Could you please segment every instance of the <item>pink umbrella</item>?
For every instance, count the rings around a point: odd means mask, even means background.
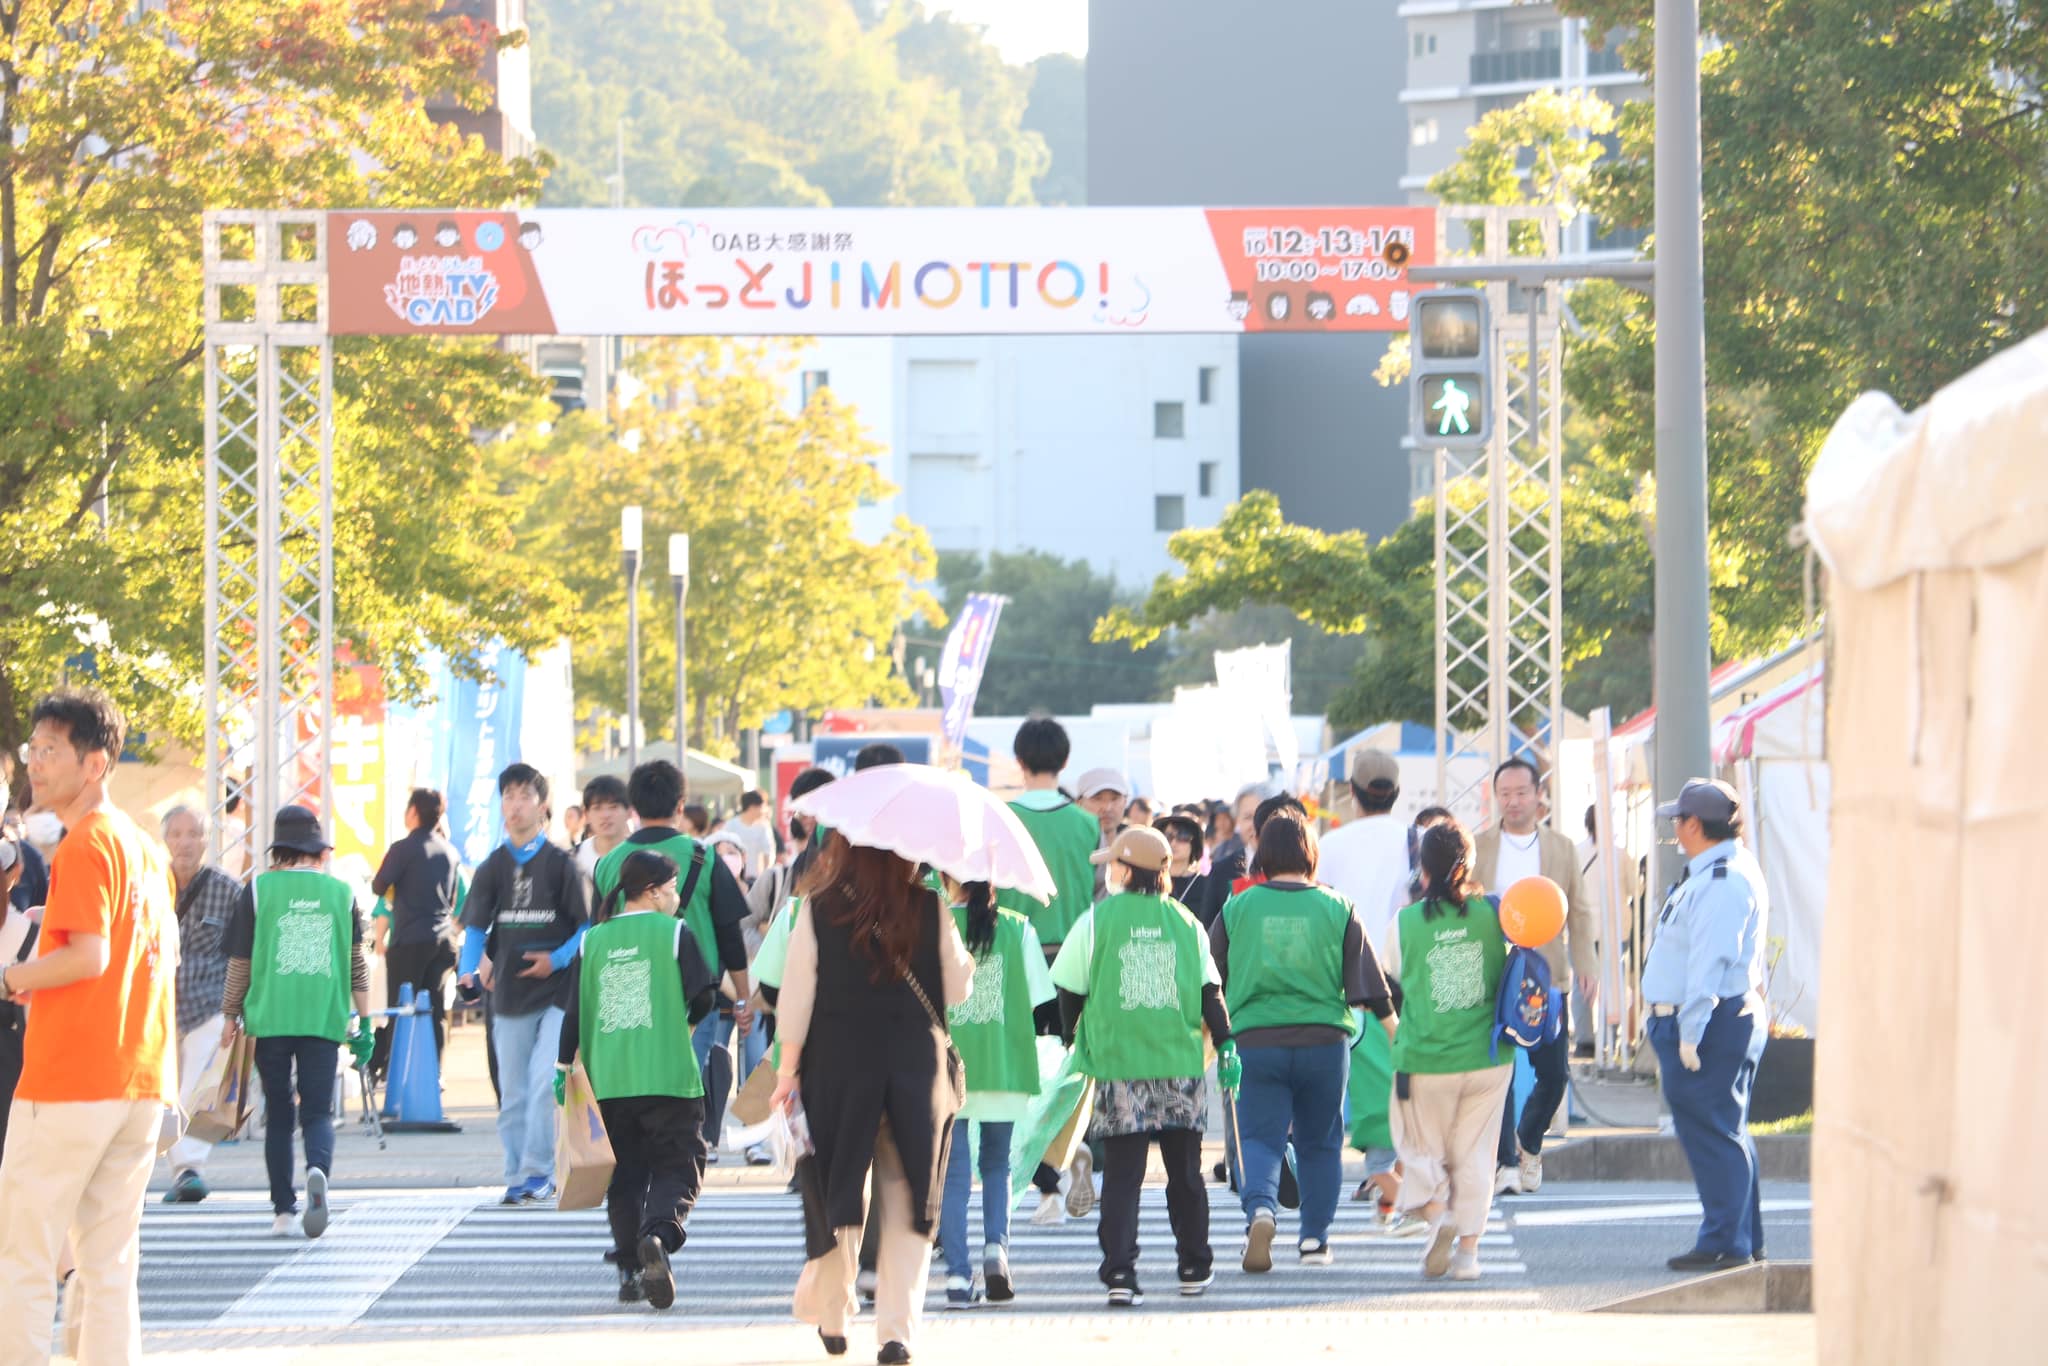
[[[791,803],[794,809],[820,821],[856,845],[887,850],[913,862],[924,863],[963,882],[984,881],[1049,902],[1056,891],[1054,880],[1030,834],[1004,802],[959,773],[908,763],[872,767],[814,790]]]

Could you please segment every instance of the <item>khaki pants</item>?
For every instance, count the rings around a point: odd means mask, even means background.
[[[224,1016],[215,1015],[179,1038],[178,1074],[182,1088],[181,1105],[188,1117],[200,1107],[198,1091],[218,1053],[225,1023]],[[168,1160],[173,1177],[186,1170],[203,1173],[213,1144],[189,1137],[182,1137],[169,1149]]]
[[[1390,1125],[1402,1166],[1399,1203],[1404,1210],[1418,1211],[1434,1201],[1447,1204],[1455,1232],[1462,1237],[1483,1234],[1492,1200],[1496,1148],[1506,1093],[1514,1072],[1511,1064],[1465,1073],[1410,1075],[1409,1099],[1396,1099],[1390,1110]]]
[[[876,1138],[870,1190],[879,1211],[881,1242],[878,1259],[875,1316],[877,1343],[899,1342],[912,1347],[922,1313],[933,1246],[931,1237],[918,1234],[912,1225],[911,1192],[886,1118]],[[831,1336],[842,1336],[858,1309],[855,1299],[862,1227],[838,1228],[836,1250],[805,1264],[795,1291],[794,1316]]]
[[[68,1231],[77,1257],[77,1282],[86,1304],[77,1356],[82,1366],[114,1366],[141,1360],[141,1345],[137,1283],[141,1208],[154,1159],[164,1106],[157,1100],[39,1103],[16,1099],[10,1112],[8,1145],[0,1166],[0,1366],[39,1366],[49,1359],[59,1261]]]

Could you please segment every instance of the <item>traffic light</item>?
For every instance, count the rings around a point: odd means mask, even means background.
[[[1482,447],[1490,435],[1491,362],[1487,304],[1483,290],[1437,289],[1420,295],[1411,313],[1411,430],[1418,447]]]

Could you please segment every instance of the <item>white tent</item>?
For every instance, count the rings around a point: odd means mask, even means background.
[[[1825,1363],[2038,1361],[2048,1334],[2048,1184],[2036,1179],[2042,1135],[2048,1132],[2048,1077],[2039,1037],[2040,980],[2048,959],[2048,918],[2039,907],[2039,860],[2048,843],[2048,732],[2041,715],[2048,677],[2048,332],[1983,364],[1909,416],[1880,394],[1860,397],[1835,426],[1808,482],[1807,529],[1829,568],[1829,753],[1834,771],[1832,845],[1818,1058],[1814,1237],[1821,1360]]]
[[[1824,712],[1823,669],[1817,666],[1724,717],[1715,729],[1713,752],[1717,770],[1739,791],[1746,818],[1745,838],[1763,865],[1770,894],[1770,947],[1775,958],[1767,987],[1771,1019],[1817,1033],[1822,965],[1821,949],[1830,852],[1828,822],[1831,782],[1823,747]]]

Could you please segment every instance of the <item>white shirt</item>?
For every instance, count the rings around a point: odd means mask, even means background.
[[[1541,875],[1541,830],[1531,832],[1525,836],[1518,836],[1501,829],[1499,851],[1493,884],[1485,887],[1486,892],[1501,896],[1520,879]]]
[[[725,823],[722,831],[730,834],[746,855],[746,868],[749,876],[758,875],[773,862],[775,851],[774,837],[765,821],[755,824],[736,818]]]
[[[1386,942],[1393,917],[1406,902],[1411,873],[1408,860],[1408,823],[1390,813],[1359,818],[1330,832],[1321,842],[1317,881],[1349,898],[1359,913],[1362,926],[1376,951]]]

